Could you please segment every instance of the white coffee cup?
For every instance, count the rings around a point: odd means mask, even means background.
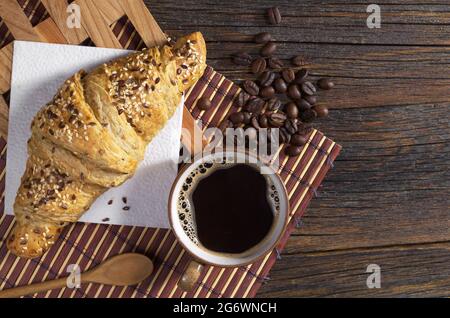
[[[179,287],[185,290],[189,290],[194,287],[203,269],[203,264],[212,265],[222,267],[238,267],[252,263],[264,256],[274,248],[279,241],[287,224],[290,208],[286,189],[280,177],[271,167],[264,163],[254,155],[247,152],[226,151],[210,154],[194,160],[193,162],[184,166],[180,171],[172,187],[169,199],[169,218],[172,229],[176,237],[188,253],[192,255],[194,259],[187,267],[183,275],[178,282]],[[274,186],[279,196],[279,208],[270,230],[264,238],[255,246],[241,253],[236,254],[230,253],[224,253],[208,250],[200,244],[195,243],[184,230],[179,218],[179,209],[178,198],[185,180],[202,164],[206,162],[216,162],[225,158],[234,158],[233,164],[240,164],[244,163],[255,165],[259,167],[262,174],[270,180],[270,184]]]

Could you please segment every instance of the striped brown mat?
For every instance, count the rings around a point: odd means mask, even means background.
[[[83,271],[99,264],[110,256],[126,252],[135,252],[147,254],[155,263],[155,271],[147,280],[135,287],[116,287],[94,284],[85,285],[80,289],[72,290],[67,288],[34,295],[34,297],[254,297],[261,284],[266,282],[270,270],[285,245],[287,240],[337,155],[341,147],[318,131],[313,130],[299,157],[287,158],[282,151],[278,152],[280,167],[279,172],[287,186],[292,212],[288,228],[280,244],[262,260],[248,266],[236,268],[221,268],[208,266],[193,292],[185,293],[176,287],[176,283],[190,259],[170,230],[149,228],[78,223],[67,228],[56,245],[39,260],[27,260],[18,258],[8,252],[4,242],[13,223],[13,218],[9,216],[2,216],[0,226],[0,289],[52,279],[67,275],[66,269],[69,264],[78,264]],[[233,103],[239,88],[220,74],[208,67],[204,75],[186,95],[186,104],[193,115],[207,126],[217,126],[229,113],[239,110]],[[201,111],[195,107],[198,99],[203,96],[210,98],[214,107],[206,111]],[[0,169],[4,170],[6,145],[3,140],[1,144],[2,152]],[[2,191],[4,188],[4,179],[2,179]]]
[[[300,155],[295,158],[286,158],[282,151],[278,152],[280,167],[279,173],[285,182],[288,191],[292,213],[288,227],[279,245],[273,251],[260,261],[244,267],[230,268],[207,267],[193,292],[185,293],[176,287],[176,282],[190,260],[189,256],[178,243],[170,230],[149,228],[78,223],[66,228],[57,244],[40,259],[27,260],[18,258],[9,253],[4,242],[13,224],[13,217],[0,214],[0,290],[56,278],[67,275],[67,265],[78,264],[83,271],[99,264],[113,255],[128,252],[135,252],[147,254],[155,263],[155,271],[147,280],[134,287],[114,287],[96,284],[83,285],[82,289],[70,289],[66,288],[33,295],[32,297],[254,297],[261,284],[268,282],[268,274],[314,194],[342,147],[314,129],[310,134],[308,144],[304,146]],[[186,95],[186,105],[194,116],[202,121],[205,129],[209,126],[217,126],[230,113],[238,110],[233,104],[239,88],[209,67],[204,75]],[[111,20],[109,26],[122,47],[130,49],[140,49],[145,45],[133,25],[121,9],[104,1],[94,2],[103,10],[105,22]],[[42,29],[50,21],[48,13],[40,1],[34,0],[16,0],[33,27]],[[6,141],[0,137],[0,193],[3,193],[5,185],[4,173],[6,154]],[[14,39],[4,22],[0,18],[0,47],[4,49]],[[207,111],[201,111],[195,107],[197,98],[207,95],[212,101],[213,107]],[[0,101],[8,103],[9,95],[6,89]],[[80,44],[95,46],[95,42],[88,38]],[[7,86],[0,74],[1,87]],[[0,55],[0,62],[7,61],[6,56]],[[0,212],[4,210],[4,204],[2,200]],[[6,0],[11,3],[15,0]]]

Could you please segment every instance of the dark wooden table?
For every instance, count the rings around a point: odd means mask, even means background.
[[[343,151],[303,219],[303,224],[292,236],[287,247],[271,272],[271,281],[260,290],[259,297],[409,297],[450,296],[450,207],[449,203],[450,79],[450,0],[427,0],[381,1],[381,29],[369,29],[366,24],[368,1],[242,1],[145,1],[162,28],[169,34],[177,35],[198,30],[206,36],[208,47],[208,63],[229,78],[238,81],[251,77],[246,68],[232,65],[229,55],[239,50],[257,52],[257,46],[251,42],[252,34],[264,31],[271,32],[278,42],[278,56],[287,59],[298,53],[305,55],[311,63],[309,67],[315,77],[332,77],[337,87],[319,100],[332,109],[329,118],[318,123],[319,129],[343,146]],[[368,264],[378,264],[381,268],[381,289],[369,289],[366,285]],[[279,26],[268,26],[264,10],[274,4],[280,8],[283,20]]]

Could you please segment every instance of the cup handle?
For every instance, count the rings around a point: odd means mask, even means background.
[[[199,263],[195,261],[191,261],[188,265],[183,274],[179,280],[177,285],[182,290],[187,292],[192,290],[195,286],[195,285],[199,278],[203,270],[204,266],[204,265]]]

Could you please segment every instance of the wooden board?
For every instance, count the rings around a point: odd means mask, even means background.
[[[257,49],[250,39],[255,32],[269,31],[277,38],[280,56],[286,59],[300,52],[310,59],[313,75],[334,77],[336,90],[319,99],[332,108],[330,118],[319,123],[318,128],[344,145],[344,150],[335,164],[336,168],[329,173],[323,187],[303,218],[303,224],[290,239],[286,251],[272,269],[270,283],[263,286],[259,295],[264,296],[379,296],[449,296],[450,263],[446,258],[450,249],[448,226],[449,211],[446,199],[449,195],[448,171],[449,139],[448,131],[449,87],[450,76],[449,31],[450,15],[448,1],[387,0],[382,2],[382,29],[370,30],[365,26],[367,0],[329,2],[277,0],[283,16],[283,23],[275,28],[266,24],[263,11],[274,3],[270,1],[227,2],[188,0],[183,2],[172,0],[145,0],[153,15],[168,34],[176,36],[191,31],[201,30],[208,40],[208,63],[229,78],[238,81],[251,76],[246,69],[232,64],[228,55],[241,47],[255,54]],[[367,289],[364,282],[365,268],[369,262],[379,263],[389,283],[380,289]]]
[[[145,281],[134,287],[123,288],[90,284],[79,290],[56,290],[34,295],[40,297],[216,297],[254,297],[287,241],[297,223],[338,154],[341,147],[318,131],[313,129],[299,157],[287,157],[281,147],[274,157],[281,163],[278,171],[287,188],[291,207],[288,226],[280,242],[262,259],[252,264],[236,268],[220,268],[208,266],[193,291],[186,293],[175,286],[190,258],[176,239],[171,230],[142,228],[126,226],[109,226],[105,224],[93,224],[77,223],[67,227],[56,245],[37,262],[17,258],[8,251],[4,239],[0,240],[0,289],[54,278],[65,274],[67,264],[78,263],[84,271],[118,253],[136,251],[147,254],[155,263],[154,273]],[[147,11],[142,4],[126,1],[108,1],[76,0],[84,12],[89,12],[83,15],[82,29],[89,38],[83,41],[84,45],[98,45],[139,49],[148,44],[157,44],[165,41],[165,36],[159,28],[150,13],[142,14]],[[189,123],[190,136],[194,135],[194,128],[201,133],[209,127],[216,127],[232,113],[241,110],[236,104],[236,98],[240,88],[208,66],[206,71],[196,84],[186,93],[186,105],[183,117],[185,126]],[[18,4],[24,9],[26,17],[30,20],[33,31],[43,40],[56,43],[64,43],[68,41],[57,25],[62,23],[52,18],[51,13],[61,17],[63,8],[46,1],[51,15],[47,17],[45,7],[36,0],[18,0]],[[2,215],[0,221],[0,238],[6,238],[15,220],[12,216]],[[4,139],[0,139],[0,168],[3,178],[0,184],[4,188],[4,176],[6,144]],[[197,102],[202,96],[210,99],[213,107],[206,111],[197,108]],[[0,125],[6,126],[8,93],[0,100],[4,113],[0,119]],[[203,145],[192,145],[191,140],[184,137],[185,146],[193,152],[201,149]],[[141,37],[139,32],[149,27],[155,29],[147,35]],[[194,123],[193,116],[203,124],[203,131]],[[71,38],[83,38],[83,31]],[[109,25],[114,16],[119,19]],[[119,18],[121,12],[127,14]]]
[[[382,24],[380,29],[369,29],[365,26],[367,1],[299,1],[279,0],[275,3],[280,9],[284,21],[274,28],[266,23],[265,10],[273,1],[242,1],[238,3],[189,0],[181,4],[174,0],[159,1],[147,0],[154,16],[167,33],[176,35],[196,29],[201,30],[208,39],[208,64],[235,81],[253,77],[245,68],[230,63],[230,54],[242,49],[256,55],[258,46],[251,42],[252,34],[268,30],[278,42],[277,55],[286,61],[297,53],[305,55],[311,62],[309,66],[314,76],[328,76],[334,79],[337,88],[318,99],[331,108],[329,119],[318,122],[317,127],[328,136],[342,144],[344,149],[325,181],[319,197],[314,200],[303,218],[303,224],[290,238],[286,251],[272,269],[270,283],[263,286],[258,295],[295,297],[372,296],[412,296],[449,297],[450,267],[448,259],[450,247],[449,172],[450,72],[450,12],[449,1],[388,0],[381,2]],[[386,280],[381,289],[368,289],[365,284],[366,268],[369,263],[379,263]],[[179,12],[168,11],[176,6]]]

